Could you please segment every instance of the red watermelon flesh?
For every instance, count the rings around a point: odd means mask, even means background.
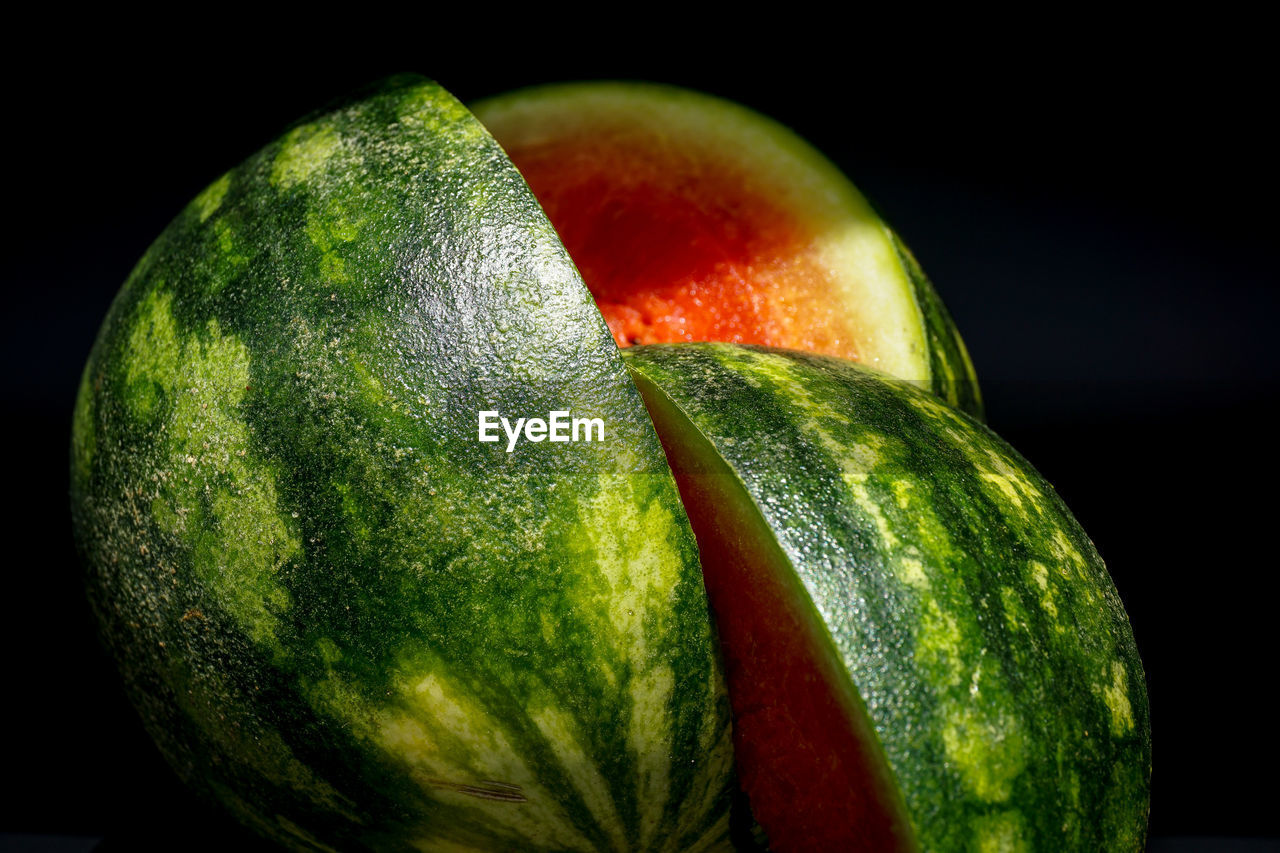
[[[829,273],[807,250],[815,238],[812,230],[732,160],[666,144],[635,127],[517,144],[506,149],[534,191],[583,276],[619,346],[688,341],[739,342],[807,350],[856,358],[855,331],[827,294],[830,289]]]

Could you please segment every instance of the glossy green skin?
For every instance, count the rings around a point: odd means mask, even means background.
[[[434,83],[397,77],[352,103],[296,127],[212,185],[179,215],[140,261],[109,313],[87,365],[75,412],[71,505],[94,609],[141,715],[169,761],[189,783],[218,799],[261,834],[301,849],[474,850],[714,849],[725,844],[731,769],[728,713],[693,540],[660,446],[605,325],[535,200],[497,145],[463,107]],[[529,418],[560,409],[606,421],[602,443],[479,443],[477,411]]]
[[[1124,610],[1096,549],[1049,485],[1010,447],[983,426],[920,390],[839,359],[723,344],[637,347],[624,352],[629,367],[682,411],[692,425],[683,440],[707,440],[731,469],[725,500],[744,492],[778,543],[811,601],[814,620],[850,676],[847,686],[859,694],[923,850],[1141,850],[1145,834],[1150,770],[1149,713],[1142,666]]]

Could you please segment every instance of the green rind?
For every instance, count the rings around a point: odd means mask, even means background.
[[[911,283],[917,304],[921,311],[928,343],[931,388],[935,394],[957,408],[981,420],[985,420],[985,410],[980,389],[973,364],[958,328],[929,279],[912,253],[893,230],[886,228],[890,240]]]
[[[109,313],[86,367],[73,421],[72,510],[92,603],[136,705],[165,755],[188,782],[220,800],[261,833],[301,850],[631,850],[725,846],[730,786],[728,714],[692,536],[656,437],[599,314],[536,202],[501,150],[466,110],[433,82],[397,77],[363,98],[301,124],[213,184],[182,212],[141,259]],[[604,443],[481,444],[475,424],[481,408],[524,418],[563,408],[607,423]]]
[[[1142,666],[1123,607],[1095,548],[1050,486],[1011,448],[983,426],[915,388],[844,361],[799,353],[722,345],[636,347],[623,353],[630,368],[676,405],[735,472],[725,494],[745,490],[789,559],[865,707],[907,805],[920,845],[924,850],[1141,850],[1145,834],[1150,770],[1149,713]]]
[[[486,99],[471,106],[479,118],[501,138],[507,133],[540,135],[539,124],[548,122],[556,134],[571,128],[590,133],[591,123],[609,116],[659,129],[662,142],[676,145],[685,157],[700,147],[670,141],[691,138],[716,156],[732,162],[754,175],[766,174],[775,177],[780,197],[775,200],[801,217],[812,217],[835,272],[857,272],[845,285],[873,303],[890,306],[897,320],[890,323],[884,316],[859,317],[873,337],[889,343],[901,357],[895,365],[871,365],[928,388],[949,403],[981,419],[983,410],[977,377],[955,323],[917,262],[856,186],[828,158],[788,128],[737,103],[676,87],[644,83],[610,81],[537,86]]]

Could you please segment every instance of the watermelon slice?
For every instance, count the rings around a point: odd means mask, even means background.
[[[1127,617],[1097,551],[1049,485],[995,433],[915,388],[840,359],[714,343],[636,347],[624,353],[663,442],[698,542],[710,603],[717,622],[733,711],[736,766],[754,812],[776,850],[1138,850],[1145,835],[1151,757],[1146,683]]]

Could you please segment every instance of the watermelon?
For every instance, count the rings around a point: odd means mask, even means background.
[[[611,82],[550,85],[523,90],[478,103],[472,108],[525,176],[583,276],[620,346],[688,341],[723,341],[799,349],[853,359],[930,389],[953,404],[981,417],[981,398],[973,367],[955,324],[909,250],[848,179],[827,158],[787,128],[742,106],[707,95],[653,84]]]
[[[263,835],[300,849],[459,850],[711,849],[725,841],[732,785],[728,708],[693,539],[661,448],[605,324],[525,182],[478,122],[442,88],[417,78],[397,78],[352,103],[295,127],[201,193],[147,251],[115,300],[86,366],[75,411],[71,506],[92,605],[132,698],[161,750],[183,778]],[[563,409],[607,423],[601,443],[523,443],[516,452],[476,440],[478,409],[528,416]]]
[[[984,426],[913,387],[838,358],[718,343],[635,347],[625,353],[669,456],[698,539],[710,602],[718,624],[733,710],[736,762],[754,813],[777,850],[1142,850],[1150,773],[1149,713],[1142,666],[1124,610],[1096,549],[1049,485],[1017,453]]]
[[[1146,696],[1127,624],[1095,551],[1050,489],[1005,445],[959,410],[982,413],[964,343],[911,254],[832,165],[777,124],[713,98],[640,85],[586,85],[517,93],[477,108],[498,137],[434,82],[396,77],[301,123],[202,191],[145,253],[113,304],[87,362],[75,408],[71,461],[72,519],[100,632],[150,733],[183,780],[261,835],[296,849],[710,851],[770,843],[776,849],[1121,849],[1141,844],[1149,760]],[[557,441],[556,417],[584,423],[589,441]],[[692,344],[705,337],[760,346]],[[504,427],[486,439],[485,417]]]

